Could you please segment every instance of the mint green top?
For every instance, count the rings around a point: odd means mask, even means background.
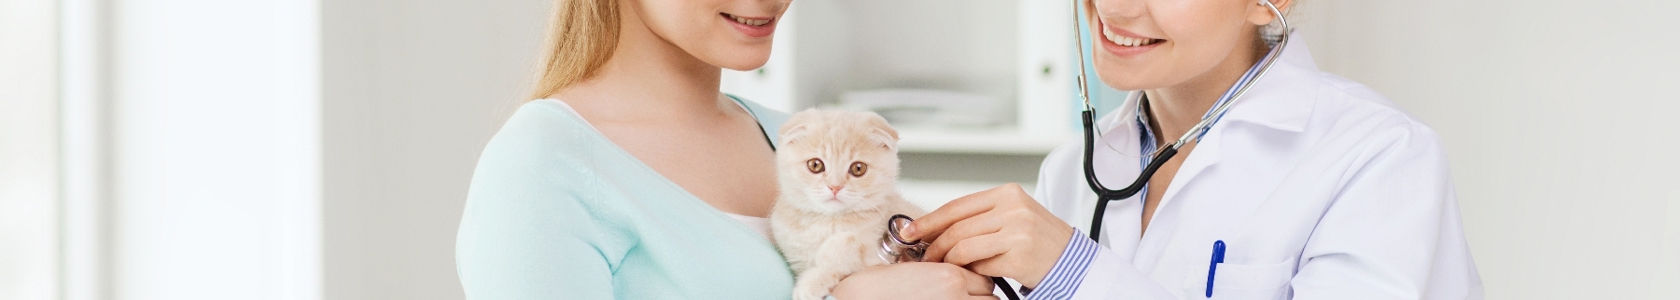
[[[457,269],[468,299],[790,299],[793,275],[782,256],[764,236],[707,204],[612,143],[562,102],[546,99],[524,103],[488,144],[475,169],[457,239]],[[769,147],[786,115],[737,99],[760,123],[768,142],[741,147]]]

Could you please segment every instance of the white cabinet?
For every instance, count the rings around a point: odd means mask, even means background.
[[[723,91],[789,112],[836,102],[845,91],[906,88],[944,90],[1005,100],[1004,125],[968,128],[899,126],[903,152],[934,153],[1042,154],[1077,137],[1077,103],[1073,97],[1070,1],[1042,0],[798,0],[780,22],[770,62],[756,71],[725,71]]]

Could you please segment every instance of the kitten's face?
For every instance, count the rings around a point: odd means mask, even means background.
[[[807,211],[832,214],[877,208],[888,201],[882,194],[894,192],[899,169],[899,161],[896,151],[897,133],[877,114],[864,112],[816,110],[812,109],[793,115],[780,131],[781,144],[777,152],[778,177],[783,201]]]

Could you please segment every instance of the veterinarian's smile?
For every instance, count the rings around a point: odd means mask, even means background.
[[[1104,50],[1114,55],[1123,57],[1141,54],[1152,50],[1167,40],[1147,37],[1124,29],[1108,25],[1106,22],[1098,21],[1102,29],[1103,41],[1100,43]]]

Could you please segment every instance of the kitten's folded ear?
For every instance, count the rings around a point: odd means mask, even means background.
[[[807,132],[809,123],[814,119],[818,111],[814,108],[809,108],[802,112],[796,113],[789,117],[778,130],[778,134],[781,144],[786,144],[794,140],[802,138]]]
[[[886,149],[891,150],[895,149],[899,136],[897,131],[881,116],[873,112],[864,112],[868,115],[866,122],[871,128],[869,136],[873,140],[877,142]]]

